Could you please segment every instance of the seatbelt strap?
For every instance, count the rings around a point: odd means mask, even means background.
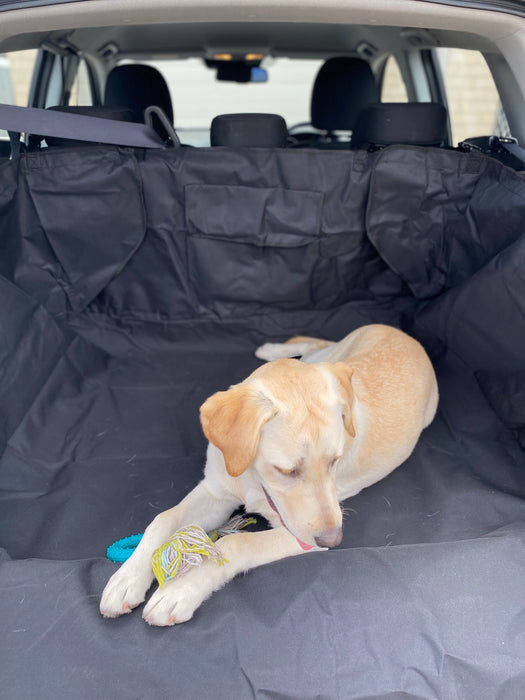
[[[513,137],[492,136],[476,137],[464,140],[458,144],[458,149],[468,151],[477,150],[487,155],[508,154],[514,157],[521,163],[525,164],[525,149],[519,145],[517,139]]]
[[[492,151],[496,151],[500,149],[509,153],[522,162],[525,163],[525,149],[520,146],[515,138],[510,138],[494,136],[489,137],[489,146]]]
[[[10,142],[11,150],[11,158],[14,158],[19,155],[20,151],[20,134],[16,132],[9,130],[8,133]]]
[[[37,134],[43,137],[50,136],[123,146],[146,148],[166,148],[165,144],[157,133],[151,127],[144,124],[111,120],[103,118],[43,109],[0,104],[0,127],[9,132],[12,148],[12,154],[16,156],[16,152],[15,134],[25,133]]]

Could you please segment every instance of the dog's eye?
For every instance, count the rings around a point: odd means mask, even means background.
[[[328,469],[330,470],[336,465],[340,458],[340,456],[336,456],[329,462]]]
[[[295,478],[299,476],[300,472],[299,468],[294,468],[290,470],[285,470],[275,466],[275,468],[278,472],[284,476],[290,477],[291,478]]]

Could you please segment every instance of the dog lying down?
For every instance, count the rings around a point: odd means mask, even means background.
[[[107,582],[99,608],[105,617],[115,617],[128,612],[143,602],[153,580],[151,554],[179,528],[195,523],[207,531],[217,528],[240,505],[267,518],[273,530],[226,535],[217,544],[227,563],[221,566],[207,560],[157,590],[144,608],[143,617],[149,624],[164,626],[188,621],[204,600],[240,572],[290,556],[337,546],[342,540],[342,512],[339,503],[389,474],[410,456],[423,429],[434,419],[438,401],[438,388],[431,362],[419,343],[397,329],[382,325],[367,325],[356,330],[338,343],[298,336],[283,344],[267,343],[256,350],[256,356],[269,362],[255,370],[246,380],[208,398],[201,408],[201,424],[209,442],[204,478],[177,506],[158,515],[147,529],[136,551]]]

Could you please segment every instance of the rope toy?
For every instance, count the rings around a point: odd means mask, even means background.
[[[256,519],[252,517],[248,518],[238,515],[230,519],[227,523],[208,534],[200,526],[193,525],[177,530],[168,541],[155,550],[152,556],[152,568],[160,586],[178,575],[182,575],[192,567],[200,565],[206,556],[220,565],[228,562],[221,554],[215,543],[219,539],[225,535],[237,533],[248,525],[257,523]],[[117,541],[107,548],[107,558],[114,562],[122,563],[130,557],[142,538],[143,534],[137,534]]]
[[[161,587],[169,580],[173,578],[178,574],[183,575],[190,567],[200,565],[204,557],[208,557],[216,562],[220,566],[228,562],[221,555],[214,543],[201,527],[193,525],[176,531],[170,540],[154,551],[152,558],[152,565],[153,571]]]

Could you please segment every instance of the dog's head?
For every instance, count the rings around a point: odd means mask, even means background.
[[[284,526],[303,544],[332,547],[340,543],[342,535],[342,515],[337,498],[335,476],[338,462],[354,437],[352,372],[344,363],[307,364],[293,359],[283,359],[268,363],[259,368],[243,382],[210,397],[201,408],[201,421],[205,435],[222,453],[228,473],[237,478],[249,468],[255,471],[271,507],[278,513]]]

